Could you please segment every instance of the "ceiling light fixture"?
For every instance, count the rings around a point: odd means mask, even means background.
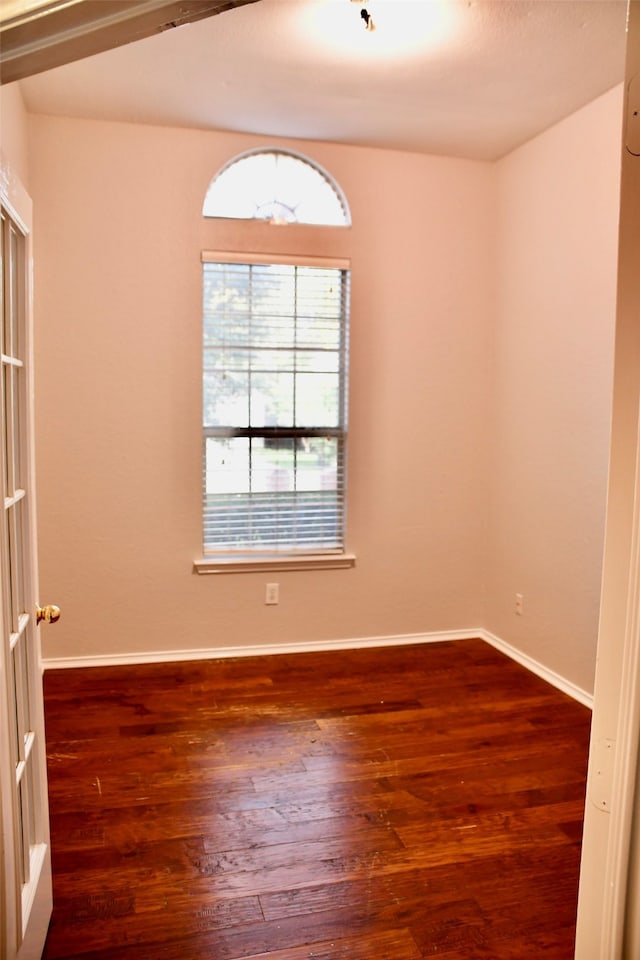
[[[366,8],[361,8],[360,15],[365,24],[365,28],[367,31],[371,31],[375,30],[375,25],[373,20],[371,16]]]
[[[313,44],[318,57],[323,58],[328,54],[351,64],[359,60],[364,64],[402,61],[407,67],[410,60],[432,53],[436,54],[451,43],[458,43],[463,32],[467,0],[297,0],[286,5],[295,10],[299,25],[300,43]]]
[[[375,24],[371,15],[367,7],[362,7],[360,10],[360,17],[362,20],[367,31],[372,32],[376,29]],[[363,0],[351,0],[352,3],[361,3]]]

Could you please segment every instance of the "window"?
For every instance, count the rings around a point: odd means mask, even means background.
[[[248,219],[264,219],[278,223],[301,223],[332,226],[349,226],[349,216],[346,201],[338,187],[319,167],[307,160],[285,151],[259,150],[238,157],[220,171],[208,188],[203,207],[203,216]]]
[[[304,254],[313,254],[316,241],[326,250],[328,233],[313,233],[317,227],[337,228],[344,251],[344,227],[350,225],[348,206],[339,186],[315,163],[288,151],[258,149],[238,156],[224,166],[210,184],[203,204],[203,216],[211,220],[206,230],[218,232],[214,217],[248,221],[233,230],[234,252],[203,253],[203,425],[204,559],[195,563],[199,572],[269,568],[353,566],[354,558],[345,552],[345,532],[349,263],[347,259],[253,252],[265,229],[256,230],[255,221],[305,224]],[[279,239],[290,235],[275,228],[268,249],[283,251]]]
[[[204,555],[262,557],[343,552],[344,538],[349,278],[348,263],[321,260],[204,253],[203,258],[203,377]]]

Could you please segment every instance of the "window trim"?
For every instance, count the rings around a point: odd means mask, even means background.
[[[193,571],[199,575],[230,573],[246,573],[267,571],[326,570],[348,569],[355,566],[356,556],[345,549],[331,549],[321,552],[309,552],[255,553],[229,552],[205,553],[203,545],[201,558],[194,560]],[[272,264],[301,267],[311,267],[351,271],[351,258],[339,257],[245,251],[240,252],[211,250],[202,250],[200,263]]]
[[[346,270],[351,270],[351,261],[347,258],[328,257],[295,254],[259,253],[248,251],[240,253],[235,252],[202,250],[200,262],[205,263],[255,264],[268,265],[272,264],[298,266],[302,267],[307,266],[319,268]]]
[[[219,556],[206,556],[194,561],[194,572],[200,575],[235,573],[253,573],[267,571],[283,571],[345,569],[354,567],[356,562],[355,553],[328,552],[320,554],[284,554],[272,557],[240,556],[230,556],[226,558]]]
[[[304,164],[327,184],[335,194],[344,216],[344,222],[340,223],[310,222],[306,220],[293,220],[287,226],[318,227],[327,227],[331,229],[342,230],[349,229],[352,225],[352,221],[350,209],[346,196],[340,185],[330,173],[320,164],[306,155],[290,150],[272,146],[252,148],[238,154],[225,163],[217,172],[208,185],[203,204],[202,215],[205,220],[230,220],[247,223],[254,222],[274,223],[274,221],[260,217],[230,216],[213,213],[205,213],[205,209],[210,192],[218,180],[226,174],[233,167],[256,156],[264,155],[288,157]]]

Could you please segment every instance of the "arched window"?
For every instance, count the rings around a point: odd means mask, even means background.
[[[276,570],[311,564],[315,568],[353,565],[345,548],[348,337],[350,260],[326,254],[327,238],[350,223],[347,202],[331,177],[306,159],[283,151],[259,150],[236,157],[213,178],[204,203],[203,216],[305,224],[334,228],[323,233],[322,250],[314,250],[318,231],[308,230],[304,253],[256,251],[254,230],[248,252],[241,240],[239,250],[202,251],[203,309],[203,495],[204,558],[197,566],[203,572],[276,564]]]
[[[347,204],[340,188],[328,175],[312,162],[293,153],[281,150],[257,150],[236,157],[215,176],[208,189],[203,206],[203,216],[242,219],[260,219],[278,223],[295,223],[334,226],[350,226],[350,219]]]

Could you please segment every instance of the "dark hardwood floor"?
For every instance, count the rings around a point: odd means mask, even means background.
[[[241,659],[46,672],[45,691],[54,881],[54,912],[44,957],[48,960],[405,960],[571,960],[573,949],[590,712],[477,639],[453,643]]]

